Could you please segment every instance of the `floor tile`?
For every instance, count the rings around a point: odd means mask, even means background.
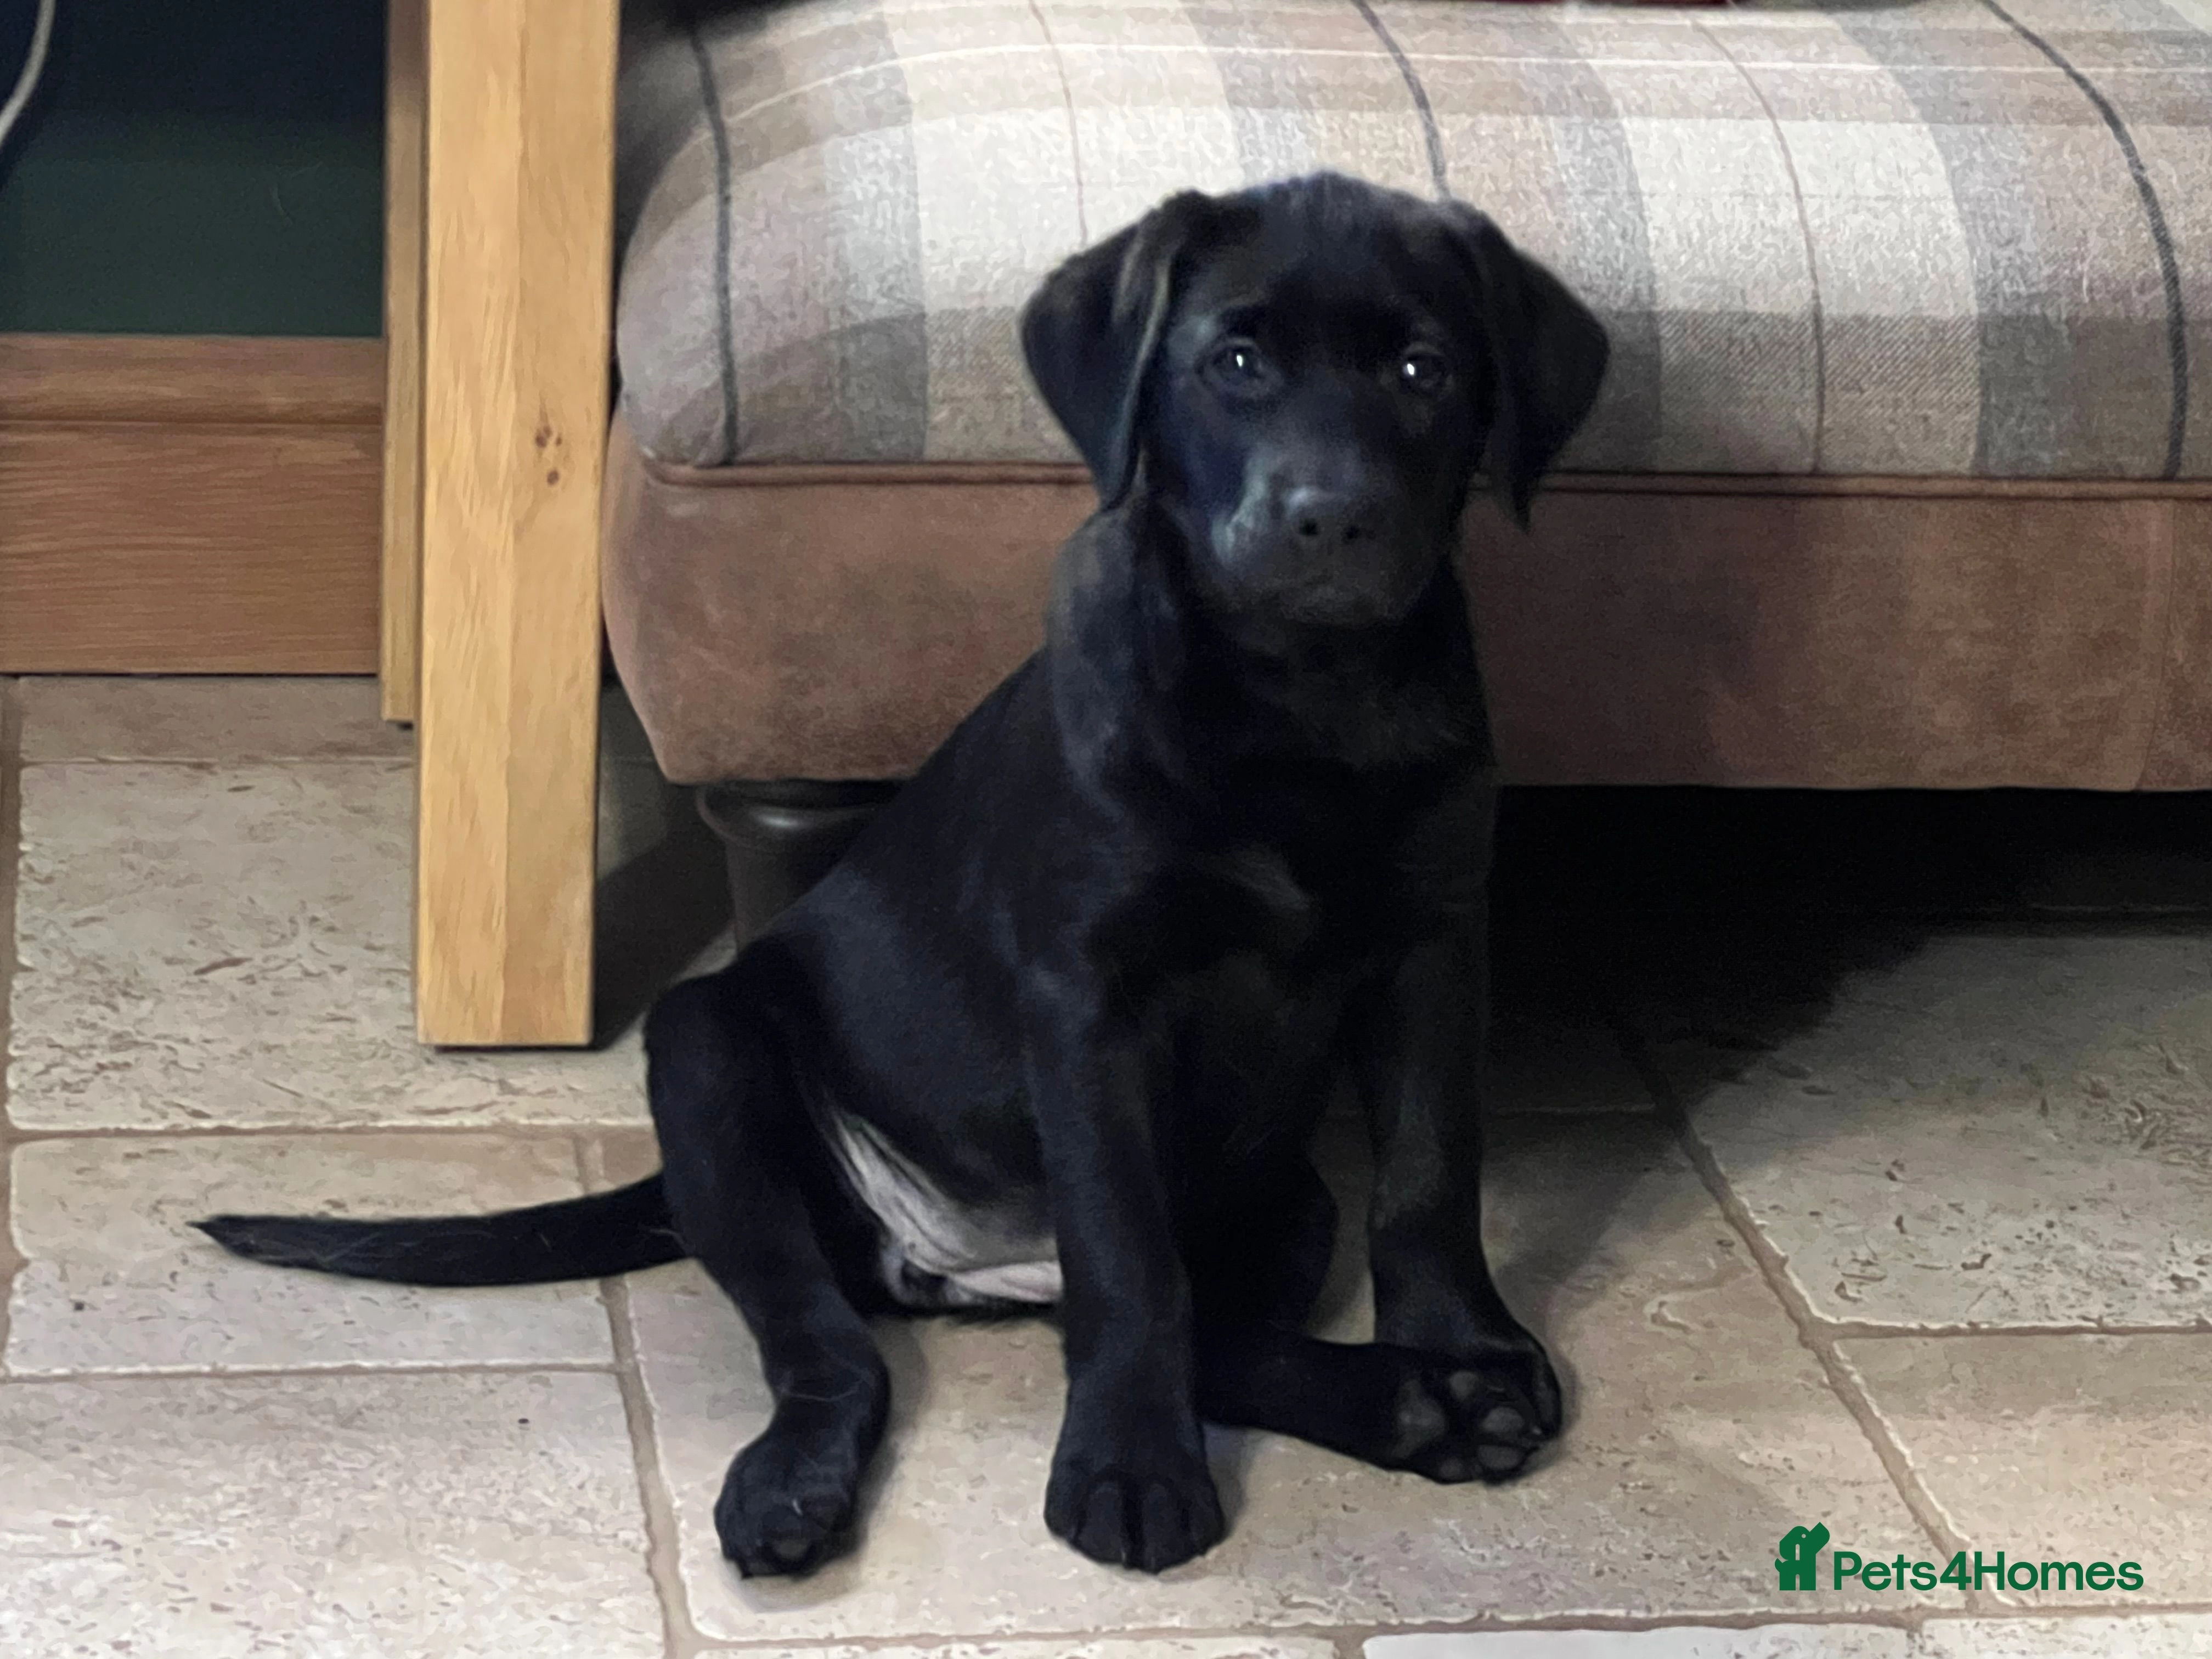
[[[1838,1345],[1883,1421],[1956,1533],[1992,1567],[1998,1550],[2017,1560],[2140,1563],[2144,1581],[2142,1590],[2004,1592],[2006,1600],[2026,1605],[2081,1605],[2113,1612],[2130,1602],[2212,1602],[2212,1440],[2205,1431],[2212,1335],[2122,1336],[2017,1336],[1856,1340]]]
[[[1685,1022],[1656,1022],[1655,1052],[1729,1182],[1782,1255],[1802,1293],[1820,1316],[1904,1328],[2212,1323],[2212,938],[2200,927],[2124,932],[1919,932],[1858,941],[1820,994],[1801,984],[1802,1000],[1762,1026],[1758,993],[1740,984],[1733,1008],[1718,996]]]
[[[378,683],[372,678],[195,677],[31,677],[19,682],[23,757],[29,762],[82,760],[250,761],[406,757],[413,752],[410,732],[380,718]]]
[[[371,1215],[472,1213],[568,1197],[580,1191],[574,1147],[568,1138],[367,1133],[312,1136],[139,1137],[41,1140],[17,1146],[13,1156],[14,1239],[28,1262],[13,1282],[5,1365],[13,1375],[75,1371],[611,1361],[611,1334],[594,1284],[455,1290],[375,1284],[268,1267],[230,1256],[186,1224],[220,1211]]]
[[[765,1422],[768,1401],[749,1340],[721,1298],[689,1263],[635,1278],[629,1298],[664,1473],[677,1504],[683,1567],[695,1621],[711,1639],[792,1640],[894,1637],[919,1629],[978,1633],[1272,1627],[1595,1613],[1740,1612],[1777,1607],[1774,1541],[1790,1527],[1821,1516],[1840,1534],[1919,1553],[1927,1547],[1869,1449],[1693,1175],[1650,1117],[1528,1115],[1500,1122],[1488,1186],[1506,1292],[1565,1360],[1572,1416],[1564,1453],[1516,1486],[1438,1488],[1271,1437],[1218,1434],[1214,1447],[1233,1534],[1210,1556],[1158,1579],[1096,1567],[1048,1536],[1039,1510],[1064,1389],[1055,1333],[1043,1322],[892,1324],[884,1333],[895,1382],[894,1429],[858,1554],[799,1584],[738,1581],[719,1558],[709,1510],[730,1455]],[[1356,1335],[1361,1315],[1340,1308],[1331,1334]]]
[[[2201,1659],[2212,1653],[2212,1616],[2146,1614],[2126,1618],[1943,1620],[1929,1623],[1918,1638],[1927,1659]]]
[[[1917,1632],[1871,1626],[1841,1624],[1777,1625],[1746,1630],[1687,1626],[1632,1632],[1576,1631],[1381,1636],[1364,1645],[1364,1659],[2195,1659],[2212,1650],[2212,1619],[2187,1615],[2143,1615],[2130,1619],[2009,1620],[1935,1620]]]
[[[15,1656],[155,1655],[205,1659],[288,1653],[325,1659],[658,1659],[664,1650],[622,1404],[612,1376],[582,1372],[18,1382],[0,1385],[0,1648]]]
[[[410,970],[411,769],[402,763],[326,763],[270,766],[67,764],[25,769],[9,1109],[19,1127],[55,1129],[627,1123],[644,1121],[642,1070],[634,1036],[598,1052],[428,1052],[415,1041]]]
[[[663,1164],[657,1142],[650,1128],[606,1131],[599,1135],[595,1165],[587,1167],[587,1176],[598,1188],[612,1188],[628,1185],[657,1171]]]
[[[1637,1631],[1565,1631],[1380,1636],[1364,1643],[1362,1659],[1920,1659],[1911,1635],[1905,1630],[1874,1626],[1804,1624],[1772,1626],[1747,1630],[1693,1626]]]
[[[1141,1639],[958,1642],[941,1644],[856,1647],[849,1645],[710,1650],[721,1653],[741,1653],[748,1659],[1336,1659],[1335,1644],[1326,1640],[1259,1637],[1147,1638]]]

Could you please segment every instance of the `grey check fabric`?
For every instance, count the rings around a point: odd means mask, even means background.
[[[623,252],[617,318],[624,413],[648,456],[670,464],[1066,460],[1073,456],[1027,383],[1015,342],[1017,309],[1048,268],[1179,187],[1225,190],[1322,167],[1477,204],[1579,291],[1608,322],[1616,351],[1601,404],[1564,465],[1601,471],[2159,479],[2212,473],[2212,0],[1848,0],[1708,8],[1535,6],[1456,0],[803,0],[633,16],[623,70],[618,181]]]

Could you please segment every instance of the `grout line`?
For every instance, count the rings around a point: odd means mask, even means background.
[[[691,1622],[681,1568],[679,1538],[673,1501],[659,1468],[653,1416],[637,1358],[627,1283],[620,1278],[601,1280],[601,1298],[608,1317],[616,1359],[615,1373],[625,1411],[647,1540],[647,1565],[663,1618],[665,1646],[669,1659],[687,1659],[707,1647]]]
[[[1929,1540],[1948,1556],[1965,1547],[1960,1534],[1918,1476],[1878,1413],[1855,1372],[1835,1350],[1834,1340],[1788,1275],[1784,1259],[1764,1233],[1727,1180],[1710,1147],[1696,1132],[1669,1079],[1648,1054],[1626,1022],[1617,1022],[1613,1032],[1626,1060],[1638,1073],[1722,1214],[1741,1238],[1774,1296],[1796,1328],[1800,1342],[1817,1359],[1833,1393],[1858,1425],[1913,1518],[1922,1526]],[[1968,1607],[1981,1610],[1977,1592],[1969,1592]]]
[[[1916,1633],[1934,1624],[2056,1622],[2197,1614],[2211,1604],[2144,1604],[2130,1601],[2124,1613],[2087,1604],[2050,1608],[2004,1607],[1989,1615],[1948,1608],[1857,1612],[1778,1609],[1750,1613],[1692,1611],[1650,1615],[1567,1613],[1526,1618],[1497,1615],[1459,1622],[1418,1621],[1379,1626],[1283,1626],[1139,1627],[1060,1631],[932,1632],[878,1637],[747,1637],[706,1642],[699,1652],[707,1654],[892,1649],[972,1644],[1057,1643],[1240,1640],[1260,1642],[1301,1639],[1333,1643],[1343,1659],[1361,1659],[1363,1644],[1373,1638],[1425,1634],[1509,1634],[1523,1632],[1643,1632],[1696,1628],[1747,1632],[1804,1626],[1902,1629]]]
[[[392,769],[413,769],[413,757],[402,754],[239,755],[223,757],[148,756],[40,756],[22,757],[19,763],[25,770],[51,768],[109,767],[156,767],[210,771],[226,769],[337,766],[380,766]]]
[[[680,1544],[673,1501],[660,1471],[653,1415],[637,1357],[627,1279],[617,1276],[599,1281],[599,1295],[609,1322],[611,1340],[616,1358],[615,1374],[623,1401],[647,1539],[647,1564],[662,1614],[666,1659],[688,1659],[706,1647],[691,1622],[681,1567]],[[575,1139],[583,1189],[589,1194],[609,1190],[612,1184],[607,1172],[605,1137],[580,1133]]]
[[[2123,1607],[2083,1603],[2047,1607],[2000,1605],[1985,1613],[1953,1607],[1923,1607],[1854,1611],[1838,1609],[1778,1609],[1747,1613],[1688,1610],[1648,1615],[1570,1613],[1527,1618],[1498,1615],[1457,1622],[1414,1620],[1334,1634],[1351,1659],[1358,1659],[1361,1644],[1371,1638],[1418,1634],[1504,1633],[1526,1631],[1642,1632],[1682,1628],[1711,1628],[1737,1632],[1804,1626],[1876,1626],[1917,1632],[1936,1624],[2131,1620],[2175,1615],[2195,1616],[2212,1610],[2212,1603],[2176,1602],[2146,1603],[2131,1600]],[[1329,1638],[1333,1632],[1315,1627],[1284,1626],[1267,1631],[1268,1636]],[[1192,1638],[1216,1633],[1194,1630],[1174,1633]],[[1033,1639],[1025,1634],[970,1639]],[[1144,1632],[1100,1632],[1108,1638]],[[964,1639],[932,1636],[931,1641]]]
[[[706,1643],[703,1653],[815,1652],[818,1650],[870,1653],[884,1650],[934,1650],[941,1646],[1109,1643],[1140,1648],[1152,1643],[1219,1641],[1269,1642],[1315,1641],[1330,1644],[1342,1659],[1361,1659],[1364,1643],[1372,1638],[1421,1634],[1504,1634],[1520,1632],[1644,1632],[1690,1626],[1750,1631],[1771,1625],[1832,1624],[1852,1626],[1881,1622],[1879,1618],[1838,1614],[1802,1617],[1777,1613],[1758,1615],[1687,1613],[1650,1616],[1560,1614],[1521,1619],[1504,1615],[1455,1623],[1431,1621],[1349,1629],[1332,1625],[1144,1626],[1064,1629],[935,1630],[884,1636],[732,1638]]]
[[[19,763],[27,769],[61,767],[142,766],[212,770],[235,768],[284,768],[338,765],[381,766],[394,769],[413,767],[415,757],[404,753],[327,753],[292,755],[268,754],[236,754],[225,756],[137,755],[42,755],[21,757]],[[648,756],[603,756],[604,767],[632,769],[659,774],[658,764]]]
[[[1828,1340],[1883,1341],[1919,1338],[1954,1339],[2081,1337],[2198,1336],[2212,1335],[2212,1320],[2201,1319],[2187,1324],[2048,1324],[1889,1326],[1830,1320],[1808,1310],[1808,1317]]]
[[[82,1128],[37,1126],[12,1127],[9,1137],[21,1144],[56,1140],[100,1140],[307,1139],[321,1137],[420,1136],[457,1139],[484,1135],[548,1142],[574,1139],[580,1135],[650,1128],[646,1121],[570,1124],[540,1122],[415,1122],[398,1120],[372,1123],[315,1124],[131,1126],[107,1125]]]
[[[538,1359],[510,1361],[405,1362],[379,1364],[358,1361],[322,1364],[210,1366],[118,1370],[76,1370],[11,1372],[0,1376],[0,1389],[44,1383],[97,1383],[227,1380],[278,1377],[325,1377],[450,1375],[514,1376],[537,1373],[611,1374],[614,1360]]]
[[[1687,1626],[1749,1632],[1776,1626],[1817,1625],[1907,1626],[1897,1613],[1765,1612],[1753,1613],[1693,1611],[1652,1615],[1564,1613],[1523,1618],[1497,1614],[1459,1622],[1409,1620],[1401,1624],[1375,1626],[1300,1624],[995,1630],[968,1632],[936,1630],[884,1636],[735,1638],[705,1643],[705,1653],[773,1652],[917,1648],[925,1650],[958,1644],[1117,1643],[1135,1646],[1155,1642],[1306,1640],[1332,1644],[1346,1659],[1360,1659],[1363,1644],[1372,1638],[1425,1634],[1508,1634],[1519,1632],[1652,1632]]]
[[[1060,1643],[1231,1640],[1318,1641],[1333,1644],[1343,1659],[1361,1659],[1364,1644],[1373,1638],[1422,1634],[1508,1634],[1522,1632],[1646,1632],[1693,1627],[1747,1632],[1802,1626],[1887,1628],[1917,1632],[1934,1624],[2063,1622],[2200,1615],[2212,1609],[2212,1603],[2129,1601],[2123,1611],[2108,1605],[2081,1603],[2036,1607],[2001,1604],[1985,1613],[1952,1607],[1844,1609],[1681,1610],[1647,1614],[1568,1613],[1521,1617],[1495,1613],[1457,1621],[1411,1620],[1394,1625],[1349,1626],[1301,1624],[961,1631],[938,1630],[840,1638],[780,1635],[702,1639],[680,1659],[702,1659],[709,1654],[837,1649],[860,1651],[972,1644]]]
[[[1599,1615],[1500,1620],[1450,1625],[1414,1623],[1345,1632],[1338,1627],[1291,1626],[1220,1629],[1205,1626],[1049,1632],[998,1631],[952,1634],[937,1632],[887,1637],[741,1638],[707,1642],[697,1652],[697,1659],[721,1654],[872,1654],[887,1650],[933,1650],[940,1646],[1109,1643],[1140,1646],[1148,1643],[1222,1641],[1261,1644],[1301,1640],[1327,1643],[1340,1659],[1364,1659],[1364,1643],[1375,1638],[1426,1635],[1510,1635],[1520,1632],[1659,1632],[1674,1630],[1711,1629],[1745,1632],[1809,1626],[1902,1630],[1916,1635],[1934,1624],[1984,1623],[2000,1625],[2043,1620],[2063,1623],[2079,1619],[2123,1620],[2193,1614],[2195,1608],[2160,1606],[2119,1614],[2089,1608],[2007,1613],[1998,1617],[1942,1611],[1909,1622],[1879,1614],[1685,1614],[1649,1618]]]

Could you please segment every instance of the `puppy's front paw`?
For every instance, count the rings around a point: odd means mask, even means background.
[[[1524,1332],[1495,1357],[1482,1361],[1475,1369],[1519,1389],[1530,1404],[1536,1429],[1545,1439],[1559,1435],[1564,1420],[1563,1395],[1558,1376],[1544,1348],[1534,1338]]]
[[[868,1453],[866,1440],[852,1434],[806,1431],[780,1419],[739,1454],[730,1468],[714,1515],[724,1553],[744,1577],[805,1576],[845,1550],[853,1532],[857,1494]]]
[[[1048,1486],[1044,1516],[1049,1530],[1097,1562],[1160,1572],[1201,1554],[1223,1538],[1226,1528],[1218,1494],[1202,1454],[1170,1447],[1125,1448],[1093,1455],[1062,1442]]]
[[[1540,1347],[1530,1359],[1516,1355],[1520,1363],[1462,1362],[1434,1356],[1409,1369],[1398,1388],[1393,1411],[1394,1440],[1385,1461],[1388,1466],[1409,1469],[1441,1482],[1507,1480],[1522,1472],[1533,1453],[1556,1434],[1561,1422],[1557,1381]]]

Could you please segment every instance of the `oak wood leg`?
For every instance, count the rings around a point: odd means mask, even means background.
[[[413,722],[418,710],[423,438],[422,395],[425,190],[424,161],[426,20],[423,0],[388,0],[385,177],[384,331],[386,343],[380,662],[382,716],[389,721]]]
[[[429,0],[421,686],[416,951],[418,1034],[428,1042],[456,1045],[579,1045],[591,1037],[592,914],[599,640],[598,535],[610,362],[616,0]]]

